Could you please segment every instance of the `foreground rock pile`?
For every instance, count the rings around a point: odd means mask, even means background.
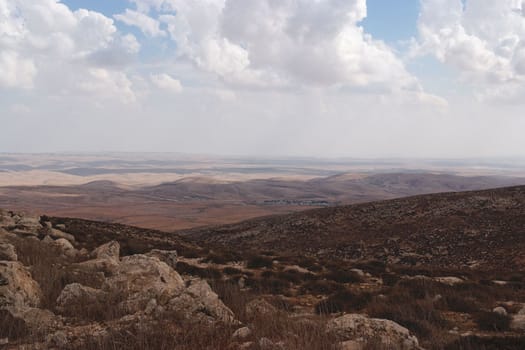
[[[243,324],[233,312],[220,299],[205,280],[189,276],[182,277],[176,270],[178,254],[174,251],[152,250],[144,254],[121,256],[119,242],[111,241],[92,250],[77,249],[74,236],[47,222],[41,222],[40,218],[0,211],[0,347],[8,349],[58,349],[83,348],[88,343],[103,344],[114,332],[129,329],[147,330],[162,322],[184,329],[185,325],[207,325],[228,330],[229,349],[286,349],[284,342],[257,335],[257,323]],[[379,337],[380,344],[401,346],[405,349],[419,349],[418,341],[408,330],[391,321],[372,319],[362,315],[344,315],[322,325],[322,332],[337,348],[352,349],[361,349],[370,339]],[[279,313],[273,306],[261,300],[254,300],[246,306],[246,314],[254,320],[263,316],[271,319]]]

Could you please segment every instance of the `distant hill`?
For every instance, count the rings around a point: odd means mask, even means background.
[[[315,178],[310,180],[286,178],[257,179],[241,181],[227,181],[209,176],[189,177],[155,186],[127,187],[115,182],[104,180],[93,181],[82,185],[66,186],[0,186],[0,206],[17,210],[27,210],[39,213],[126,224],[147,228],[169,231],[212,225],[227,224],[261,216],[290,213],[303,210],[307,207],[320,207],[360,203],[423,194],[456,191],[476,190],[525,184],[525,178],[486,176],[469,177],[446,174],[420,173],[389,173],[365,175],[345,173],[333,176]]]

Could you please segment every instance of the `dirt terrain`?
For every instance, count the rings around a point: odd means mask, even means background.
[[[191,177],[155,185],[131,187],[109,181],[97,181],[81,185],[61,186],[0,186],[0,207],[58,216],[75,217],[100,221],[113,222],[166,231],[238,222],[249,218],[300,211],[307,208],[339,205],[402,197],[416,194],[470,190],[524,184],[525,180],[521,178],[488,176],[465,177],[446,174],[418,173],[387,173],[383,174],[344,174],[308,179],[282,178],[266,178],[237,181],[219,179],[211,176]]]

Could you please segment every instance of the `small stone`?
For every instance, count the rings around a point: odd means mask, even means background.
[[[58,331],[48,336],[48,337],[47,341],[51,344],[56,346],[60,348],[63,348],[67,346],[69,342],[68,339],[67,333],[63,331]]]
[[[18,259],[15,248],[12,244],[6,243],[0,243],[0,260],[7,261],[17,261]]]
[[[351,340],[350,341],[346,341],[342,342],[339,343],[339,349],[342,350],[361,350],[363,349],[363,345],[359,342]]]
[[[247,327],[243,327],[238,329],[233,333],[232,338],[235,339],[242,340],[250,337],[252,333],[251,329]]]
[[[507,313],[506,309],[500,306],[497,307],[492,310],[492,311],[497,314],[504,316],[508,315],[507,314]]]

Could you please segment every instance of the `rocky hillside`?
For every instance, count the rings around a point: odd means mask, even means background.
[[[70,218],[36,217],[0,210],[0,349],[151,349],[346,350],[427,349],[432,350],[525,349],[525,271],[522,267],[525,187],[464,193],[451,193],[311,211],[285,216],[263,218],[233,225],[182,232],[184,235]]]
[[[497,270],[508,269],[522,269],[525,259],[525,187],[513,187],[491,190],[427,195],[377,202],[312,210],[288,215],[262,218],[225,226],[205,228],[181,232],[202,244],[253,250],[263,249],[288,254],[307,254],[312,256],[345,259],[376,259],[388,263],[446,268],[453,267],[474,267]]]

